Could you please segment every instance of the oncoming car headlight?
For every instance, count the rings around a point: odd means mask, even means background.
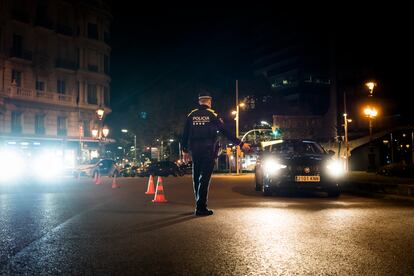
[[[340,161],[336,160],[330,160],[327,164],[326,166],[328,174],[333,177],[339,177],[343,176],[344,172],[344,168],[342,163]]]
[[[277,173],[282,169],[284,169],[288,166],[279,163],[277,160],[272,159],[268,159],[264,161],[263,166],[264,173],[268,175],[272,175]]]
[[[39,154],[38,155],[35,159],[34,165],[35,177],[44,180],[55,180],[55,177],[59,176],[61,173],[63,168],[62,167],[62,158],[58,156],[57,157],[55,153],[52,152],[46,151]]]
[[[0,182],[4,183],[8,183],[10,181],[15,180],[21,175],[22,171],[21,172],[21,167],[23,163],[23,159],[21,155],[17,152],[12,150],[2,150],[0,153]]]

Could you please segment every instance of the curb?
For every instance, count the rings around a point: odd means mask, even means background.
[[[343,192],[350,193],[354,193],[359,195],[377,197],[375,198],[389,199],[414,202],[414,185],[400,184],[381,183],[375,182],[347,182],[342,184]]]
[[[357,190],[347,190],[343,191],[343,193],[348,194],[361,196],[366,197],[379,199],[396,201],[401,202],[414,203],[414,197],[403,196],[392,194],[388,194],[380,193],[370,192],[363,190],[359,190],[355,189]]]

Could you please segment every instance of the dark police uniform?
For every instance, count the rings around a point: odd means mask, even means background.
[[[215,161],[219,148],[217,138],[219,132],[223,133],[227,138],[237,145],[243,146],[243,143],[228,131],[225,126],[223,121],[214,110],[205,105],[201,105],[196,109],[195,109],[188,114],[182,139],[182,148],[184,152],[190,151],[193,163],[193,177],[194,191],[196,202],[196,214],[202,214],[206,212],[212,212],[207,209],[207,198],[211,175],[213,171]]]

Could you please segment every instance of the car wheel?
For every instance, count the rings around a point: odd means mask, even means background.
[[[272,196],[272,191],[270,187],[265,187],[263,184],[262,189],[263,196],[264,196],[269,197],[267,196]]]
[[[262,184],[261,186],[259,182],[258,184],[257,177],[255,177],[255,178],[255,191],[261,191],[262,189]]]
[[[263,196],[271,196],[272,194],[272,189],[270,185],[266,185],[267,181],[268,181],[267,179],[263,179],[262,190]]]

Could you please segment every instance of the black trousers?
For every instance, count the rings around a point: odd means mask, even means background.
[[[196,206],[197,210],[203,210],[207,208],[208,194],[211,176],[213,171],[215,158],[211,156],[207,156],[203,155],[194,154],[192,155],[193,165],[193,181],[195,198],[196,202]]]

